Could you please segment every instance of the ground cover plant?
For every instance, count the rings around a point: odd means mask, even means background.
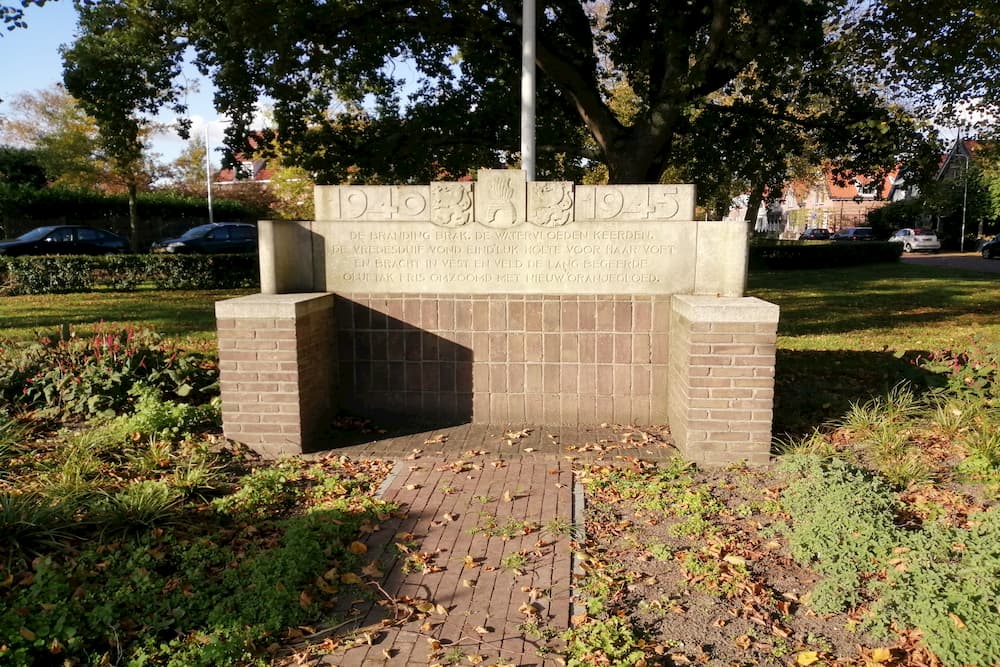
[[[776,465],[760,469],[695,470],[682,464],[665,468],[621,458],[581,468],[588,508],[581,604],[585,609],[569,633],[569,659],[577,664],[880,665],[1000,665],[1000,543],[996,527],[1000,524],[1000,288],[994,276],[933,274],[922,268],[901,265],[879,269],[756,275],[751,281],[754,294],[781,304],[775,423],[786,432],[776,440]]]
[[[536,664],[602,665],[1000,665],[998,611],[1000,572],[1000,403],[1000,286],[995,277],[891,264],[861,269],[764,273],[752,275],[750,292],[782,306],[778,345],[775,465],[763,468],[698,469],[679,461],[656,467],[623,446],[562,441],[562,454],[573,458],[588,510],[580,524],[541,525],[488,514],[494,506],[515,506],[503,492],[480,498],[467,512],[478,519],[472,537],[505,540],[505,556],[475,553],[468,572],[489,566],[517,582],[532,577],[534,541],[574,545],[579,569],[570,629],[528,619],[519,630],[542,648]],[[52,388],[79,384],[60,380],[78,376],[94,389],[50,404],[43,389],[6,393],[0,412],[0,664],[173,664],[178,665],[319,664],[341,624],[338,605],[373,589],[365,583],[400,567],[435,574],[418,537],[399,539],[398,559],[374,564],[366,541],[377,527],[406,510],[380,502],[373,494],[389,463],[338,458],[263,462],[219,436],[212,341],[214,296],[192,293],[180,303],[172,293],[155,304],[127,301],[136,295],[94,294],[41,298],[36,325],[27,299],[0,298],[0,317],[5,377],[36,377]],[[500,655],[434,644],[434,623],[427,623],[428,657],[441,664],[511,664]],[[395,598],[389,608],[439,616],[439,600]],[[651,429],[626,429],[626,440],[667,448],[669,444]],[[439,491],[454,493],[472,471],[466,455]],[[49,353],[87,373],[53,375],[54,364],[26,362]],[[170,326],[166,339],[140,332]],[[136,354],[150,358],[146,368],[130,365]]]
[[[355,462],[337,457],[260,463],[254,455],[220,438],[215,360],[198,349],[184,349],[146,333],[104,330],[92,337],[5,344],[0,360],[0,584],[0,663],[15,665],[55,664],[80,665],[128,664],[221,665],[265,663],[286,640],[317,630],[343,591],[362,583],[357,573],[366,565],[361,538],[395,509],[373,496],[388,467],[384,462]]]

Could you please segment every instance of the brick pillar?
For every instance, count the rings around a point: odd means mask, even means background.
[[[333,294],[257,294],[216,303],[223,425],[225,437],[246,444],[265,457],[299,453],[314,448],[329,425],[334,410],[336,346]]]
[[[775,305],[755,298],[712,297],[679,295],[672,298],[668,373],[669,423],[675,444],[685,457],[702,464],[724,464],[745,460],[755,465],[769,461],[772,417],[776,334],[779,308]]]

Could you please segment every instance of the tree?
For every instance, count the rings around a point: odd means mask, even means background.
[[[61,85],[56,84],[48,88],[20,93],[9,103],[12,111],[0,129],[0,136],[6,144],[34,149],[50,183],[59,186],[91,189],[106,184],[110,180],[109,167],[100,149],[98,138],[98,130],[93,118],[88,115]]]
[[[79,99],[81,105],[95,120],[99,128],[101,145],[122,177],[128,197],[132,250],[147,247],[147,231],[140,224],[137,208],[137,194],[143,182],[145,138],[155,127],[152,119],[164,105],[182,109],[177,100],[182,91],[172,85],[180,73],[180,45],[171,38],[169,28],[154,11],[138,18],[128,3],[104,2],[77,3],[80,35],[71,46],[63,50],[64,79],[67,89]],[[181,133],[186,133],[188,125],[181,125]]]
[[[997,129],[1000,116],[1000,17],[995,0],[851,0],[840,27],[843,37],[837,43],[855,76],[879,84],[887,96],[902,100],[919,115],[951,127],[981,124],[980,130]]]
[[[204,195],[206,191],[206,166],[207,150],[205,140],[199,136],[192,136],[178,157],[174,160],[169,169],[169,177],[174,187],[188,194],[197,194]]]
[[[916,131],[897,110],[838,70],[836,35],[824,32],[842,7],[841,0],[692,0],[688,2],[582,3],[571,0],[551,0],[539,11],[537,65],[543,74],[538,89],[539,178],[579,178],[596,160],[606,165],[610,182],[657,182],[664,173],[689,174],[695,182],[712,184],[710,197],[721,202],[721,191],[746,182],[761,194],[785,178],[788,152],[803,148],[840,164],[889,169],[915,144]],[[216,106],[233,120],[226,133],[230,154],[247,153],[250,124],[260,97],[272,99],[280,149],[291,162],[317,175],[318,180],[411,181],[465,173],[472,167],[517,164],[520,2],[485,3],[462,0],[386,0],[376,3],[332,3],[315,0],[235,0],[222,6],[200,0],[136,0],[128,4],[97,0],[93,12],[118,12],[134,44],[154,44],[161,61],[156,72],[169,72],[190,45],[197,65],[216,82]],[[623,84],[632,92],[634,109],[626,118],[615,111],[612,91]],[[81,41],[114,42],[116,31],[96,31],[82,24]],[[416,73],[405,85],[395,66],[405,60]],[[109,78],[120,68],[90,68],[91,76]],[[165,99],[177,100],[177,91],[161,86]]]
[[[45,170],[41,163],[37,150],[25,148],[19,148],[7,146],[0,146],[0,182],[14,185],[25,186],[36,189],[44,188],[47,183],[47,179]]]

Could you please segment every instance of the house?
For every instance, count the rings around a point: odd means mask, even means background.
[[[844,227],[865,225],[868,212],[887,203],[886,197],[897,175],[897,170],[877,182],[864,175],[852,175],[842,178],[838,178],[827,168],[815,180],[797,179],[786,186],[780,198],[761,205],[754,231],[779,238],[797,238],[806,228],[826,228],[835,231]],[[746,197],[735,202],[727,219],[743,219],[746,211]]]
[[[248,183],[265,184],[270,183],[274,171],[269,165],[268,160],[251,155],[238,154],[234,157],[240,164],[240,169],[227,168],[217,172],[213,184],[223,186]],[[251,146],[255,151],[264,140],[262,136],[256,133],[247,138]]]

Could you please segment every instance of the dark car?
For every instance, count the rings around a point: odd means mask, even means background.
[[[835,241],[871,241],[876,240],[871,227],[848,227],[840,230],[831,235],[831,239]]]
[[[991,240],[983,243],[980,249],[983,258],[988,259],[1000,258],[1000,235]]]
[[[257,252],[257,229],[253,224],[221,222],[197,226],[185,232],[177,238],[165,239],[153,244],[152,252],[188,254],[198,253],[203,254],[240,253]]]
[[[831,236],[830,230],[825,228],[816,228],[812,229],[807,229],[799,236],[799,240],[828,240]]]
[[[0,240],[0,255],[12,256],[31,255],[99,255],[124,253],[129,251],[129,241],[123,237],[105,230],[88,226],[76,225],[62,225],[35,228],[14,239]]]

